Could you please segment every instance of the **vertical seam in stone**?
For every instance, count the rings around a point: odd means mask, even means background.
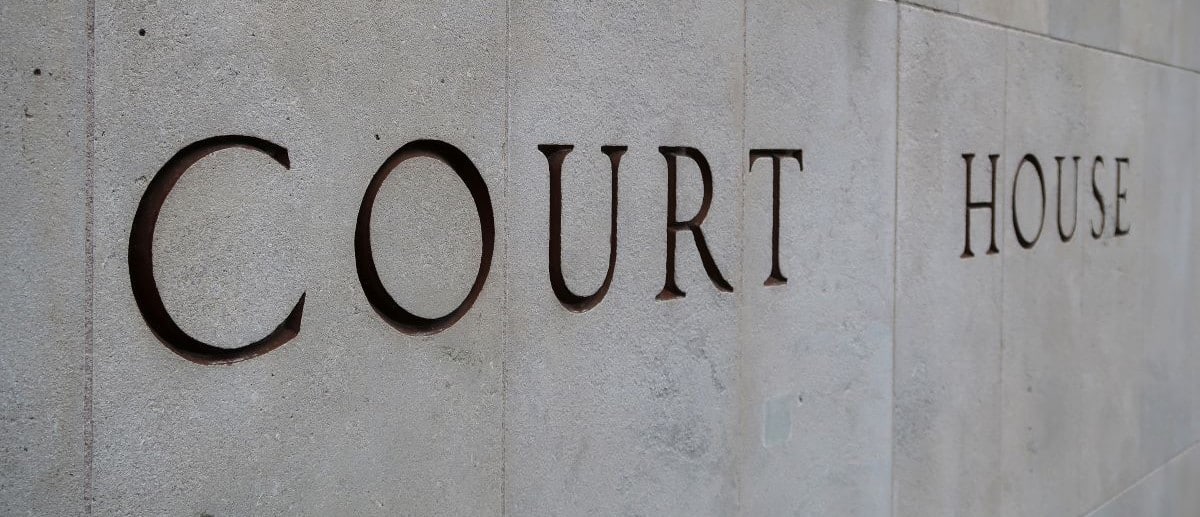
[[[509,286],[508,275],[511,262],[509,258],[509,243],[505,239],[502,290],[501,318],[502,332],[501,349],[499,354],[500,368],[501,415],[500,428],[500,516],[507,515],[507,477],[506,468],[508,459],[507,452],[507,357],[510,337],[509,326]],[[511,0],[505,0],[504,10],[505,28],[504,87],[505,106],[504,110],[503,151],[502,189],[503,193],[503,224],[502,235],[509,235],[509,211],[511,207],[509,195],[510,172],[511,168],[510,157],[510,132],[511,84],[510,71],[511,51],[510,34],[511,28],[509,15]]]
[[[748,0],[742,0],[741,106],[738,113],[740,134],[739,180],[739,218],[738,225],[740,246],[735,315],[735,324],[736,334],[734,346],[735,381],[733,385],[737,392],[733,398],[738,404],[734,414],[739,415],[746,409],[744,397],[746,390],[743,384],[743,357],[742,350],[745,345],[743,327],[745,322],[743,315],[747,285],[745,279],[746,221],[746,184],[749,173],[748,152],[746,138],[746,116],[748,92]],[[732,471],[734,506],[734,513],[742,516],[742,492],[743,488],[740,472],[741,465],[745,458],[744,440],[746,423],[740,418],[735,418],[733,460],[730,467]]]
[[[891,333],[892,337],[891,386],[891,399],[889,415],[890,422],[889,429],[890,454],[889,458],[890,470],[889,496],[890,502],[890,515],[894,516],[896,511],[895,466],[895,435],[896,387],[897,327],[898,264],[899,182],[900,169],[899,152],[900,124],[900,97],[901,23],[901,12],[900,3],[895,3],[896,30],[895,37],[894,132],[893,137],[894,182],[893,189],[893,253],[892,262],[893,284]]]
[[[997,365],[997,414],[1000,422],[1004,421],[1003,417],[1007,397],[1003,373],[1005,360],[1005,296],[1006,286],[1005,282],[1006,230],[1007,219],[1001,209],[1000,222],[1000,250],[999,254],[1000,268],[998,338],[999,347]],[[999,179],[999,187],[993,181],[993,195],[997,195],[996,190],[1008,183],[1006,178],[1008,150],[1007,143],[1007,130],[1008,114],[1007,103],[1009,60],[1009,40],[1010,30],[1002,28],[1004,58],[1002,92],[1002,142],[1000,163],[1004,172],[997,172],[995,177]],[[999,440],[996,452],[998,456],[997,474],[1000,493],[997,502],[1003,509],[1005,498],[1003,493],[1004,479],[1006,475],[1005,462],[1005,425],[1000,425],[998,430]],[[993,212],[1000,210],[999,206],[993,206]],[[1005,196],[999,195],[996,199],[1003,200]]]
[[[95,183],[95,104],[94,100],[95,50],[95,0],[87,0],[85,8],[85,21],[86,41],[84,139],[85,162],[84,251],[84,373],[83,406],[84,427],[83,432],[84,460],[84,496],[83,507],[85,515],[92,515],[92,493],[93,475],[94,443],[93,399],[94,373],[93,353],[94,349],[94,205]]]

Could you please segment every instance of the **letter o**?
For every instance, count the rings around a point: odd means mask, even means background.
[[[1046,197],[1046,193],[1043,172],[1039,162],[1033,154],[1026,154],[1018,165],[1014,175],[1012,187],[1012,203],[1013,225],[1018,242],[1021,247],[1027,249],[1032,248],[1038,240],[1044,226]],[[1041,209],[1039,223],[1037,228],[1037,232],[1031,240],[1027,238],[1022,230],[1017,213],[1017,184],[1021,170],[1026,162],[1032,164],[1037,175],[1041,192]]]
[[[435,334],[452,326],[468,312],[480,294],[488,276],[495,243],[495,226],[493,209],[486,184],[477,168],[463,152],[451,144],[435,140],[414,140],[401,147],[382,164],[369,183],[359,210],[355,232],[355,256],[357,270],[361,285],[370,304],[381,317],[400,332],[413,335]],[[393,169],[410,158],[426,157],[438,160],[450,166],[467,187],[474,201],[481,226],[482,250],[478,272],[469,293],[455,309],[445,315],[434,318],[425,318],[414,314],[401,307],[388,292],[380,279],[371,248],[370,226],[373,207],[380,188]]]

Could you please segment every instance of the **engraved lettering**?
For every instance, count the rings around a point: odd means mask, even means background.
[[[971,184],[973,153],[967,153],[962,155],[965,162],[966,179],[965,184],[965,208],[964,212],[965,226],[965,242],[961,258],[967,258],[974,257],[970,242],[971,232],[971,210],[978,209],[987,209],[990,213],[990,245],[985,254],[994,254],[999,251],[996,245],[995,232],[996,168],[999,155],[995,154],[988,155],[991,166],[991,187],[990,200],[982,202],[972,200]]]
[[[1019,244],[1022,248],[1029,249],[1033,247],[1039,238],[1044,226],[1046,193],[1045,188],[1043,172],[1036,157],[1031,154],[1026,154],[1018,165],[1013,179],[1012,194],[1012,214],[1014,230]],[[1036,233],[1031,240],[1026,236],[1019,223],[1017,197],[1017,182],[1023,167],[1026,163],[1030,163],[1033,167],[1037,174],[1041,195],[1041,210]]]
[[[1100,226],[1097,230],[1093,220],[1091,234],[1094,239],[1099,239],[1102,235],[1105,228],[1106,220],[1106,212],[1104,199],[1098,187],[1096,179],[1096,164],[1104,166],[1103,157],[1096,156],[1093,163],[1091,171],[1092,185],[1093,195],[1100,213]]]
[[[1078,209],[1079,156],[1072,157],[1075,165],[1074,184],[1074,188],[1072,196],[1072,218],[1071,229],[1069,233],[1065,231],[1063,223],[1063,193],[1065,189],[1063,185],[1062,175],[1063,169],[1063,161],[1065,157],[1056,155],[1058,187],[1057,229],[1063,243],[1069,242],[1073,236],[1077,227]]]
[[[435,334],[452,326],[467,313],[480,294],[488,276],[495,243],[495,226],[493,209],[486,183],[477,168],[463,152],[451,144],[435,140],[415,140],[402,146],[382,164],[371,180],[364,194],[358,215],[354,241],[357,272],[367,299],[379,315],[392,326],[403,333],[415,335]],[[411,313],[399,305],[387,291],[378,274],[371,245],[370,228],[373,205],[380,188],[393,169],[405,161],[417,157],[433,158],[449,166],[467,187],[474,201],[481,226],[482,250],[478,272],[468,295],[454,310],[440,317],[426,318]]]
[[[772,252],[772,265],[770,274],[764,282],[765,286],[785,285],[788,279],[781,272],[779,257],[780,247],[780,213],[781,203],[780,196],[781,174],[781,161],[786,158],[794,158],[803,172],[803,155],[801,149],[752,149],[749,153],[750,157],[749,170],[759,158],[770,158],[772,162],[772,232],[771,236]]]
[[[1127,191],[1121,189],[1122,165],[1129,166],[1129,159],[1124,157],[1115,158],[1116,164],[1116,188],[1114,214],[1115,218],[1114,225],[1114,236],[1121,236],[1129,233],[1130,229],[1128,225],[1122,228],[1121,223],[1121,203],[1126,200]]]
[[[676,284],[675,270],[676,232],[688,229],[692,234],[705,271],[718,290],[731,293],[734,289],[722,276],[709,251],[701,227],[710,207],[713,193],[711,169],[706,159],[699,150],[689,147],[664,147],[658,149],[666,159],[668,180],[667,193],[666,263],[666,276],[663,289],[655,298],[659,300],[667,300],[687,296]],[[702,177],[703,195],[701,205],[695,216],[686,221],[678,221],[676,209],[677,201],[677,159],[680,155],[690,158],[698,165]]]
[[[614,273],[617,253],[618,168],[621,157],[627,150],[627,146],[602,146],[601,151],[610,158],[611,174],[610,245],[607,271],[601,286],[591,294],[582,296],[574,293],[566,284],[562,270],[562,201],[561,197],[562,167],[565,157],[573,150],[573,145],[560,145],[544,144],[537,147],[547,157],[550,180],[549,237],[549,276],[553,292],[561,304],[568,309],[575,312],[584,312],[596,306],[604,297],[610,288]]]
[[[230,364],[265,354],[281,346],[297,336],[300,330],[306,293],[300,295],[299,300],[281,324],[264,338],[238,348],[221,348],[197,340],[180,328],[169,314],[162,300],[153,273],[153,238],[158,217],[165,201],[173,187],[189,168],[207,155],[220,150],[236,147],[257,151],[270,157],[286,169],[291,169],[287,150],[281,146],[260,138],[238,135],[225,135],[200,140],[185,147],[168,160],[150,182],[137,208],[131,230],[128,259],[131,285],[135,301],[147,325],[164,345],[177,354],[193,362],[204,364]]]

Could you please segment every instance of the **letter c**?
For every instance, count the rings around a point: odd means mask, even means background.
[[[153,273],[153,238],[159,213],[172,188],[187,170],[198,161],[211,153],[228,148],[239,147],[261,152],[272,158],[286,169],[291,169],[287,149],[266,140],[243,135],[223,135],[200,140],[185,147],[168,160],[150,182],[137,208],[131,231],[129,249],[129,268],[132,291],[137,305],[146,323],[163,344],[185,359],[202,364],[230,364],[266,354],[293,339],[299,333],[305,300],[304,293],[284,321],[273,331],[262,339],[238,348],[221,348],[204,343],[190,336],[176,324],[164,306]]]

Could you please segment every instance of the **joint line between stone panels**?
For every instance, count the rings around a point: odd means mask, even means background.
[[[897,3],[916,9],[940,14],[1006,30],[1010,30],[1021,34],[1045,39],[1086,49],[1110,54],[1182,71],[1200,76],[1200,70],[1193,69],[1145,57],[1074,41],[1051,35],[1032,31],[1025,29],[1002,24],[997,22],[934,7],[913,3],[909,0],[897,0]]]
[[[502,331],[501,350],[499,354],[501,394],[500,409],[501,414],[500,429],[500,516],[507,516],[507,447],[508,443],[507,428],[507,356],[510,344],[509,305],[509,272],[507,264],[511,264],[509,247],[507,242],[504,247],[505,265],[502,286]],[[505,234],[509,227],[509,212],[511,208],[509,193],[511,158],[510,128],[511,124],[511,79],[510,75],[511,53],[511,37],[510,10],[511,0],[505,0],[504,7],[505,30],[504,35],[505,40],[504,71],[504,94],[505,102],[503,139],[504,169],[502,173],[503,196],[505,205],[503,217]]]
[[[1000,269],[999,280],[999,310],[998,333],[999,352],[997,364],[997,383],[999,394],[999,407],[996,411],[999,416],[1003,416],[1005,407],[1004,370],[1006,345],[1005,340],[1005,253],[1004,237],[1006,233],[1007,221],[1006,217],[1000,217],[1001,233],[1001,247],[999,255]],[[1002,135],[1001,159],[1007,168],[1006,156],[1008,152],[1007,139],[1008,106],[1009,44],[1010,31],[1003,30],[1003,50],[1004,55],[1002,97]],[[998,429],[999,439],[998,450],[1000,461],[998,476],[1004,477],[1005,439],[1005,428],[1002,424]],[[1006,180],[1001,180],[1001,184],[1007,184]],[[996,188],[993,181],[993,190]]]
[[[891,401],[889,415],[890,472],[889,487],[889,514],[894,516],[896,512],[895,439],[896,384],[897,332],[898,269],[899,177],[900,172],[899,151],[900,125],[900,83],[901,37],[901,10],[898,2],[895,7],[895,64],[893,158],[894,163],[893,206],[893,255],[892,260],[893,285],[891,333],[892,337],[891,392]]]
[[[92,515],[94,446],[93,390],[94,386],[94,310],[95,296],[94,247],[95,141],[95,0],[88,0],[85,5],[85,31],[87,40],[85,70],[85,92],[84,149],[85,157],[84,256],[84,362],[83,414],[84,420],[83,436],[84,456],[84,494],[83,509],[85,515]]]
[[[735,320],[736,336],[734,346],[734,387],[737,391],[735,414],[739,414],[744,411],[742,395],[745,391],[743,385],[743,355],[745,318],[743,312],[745,308],[746,283],[745,276],[746,222],[746,184],[749,173],[746,116],[748,105],[748,0],[743,0],[741,7],[742,20],[741,103],[739,114],[740,146],[739,203],[739,258],[738,279],[739,291],[736,295]],[[744,460],[743,438],[745,434],[744,425],[738,417],[734,430],[734,459],[730,466],[734,487],[735,513],[742,514],[743,484],[740,466]]]

